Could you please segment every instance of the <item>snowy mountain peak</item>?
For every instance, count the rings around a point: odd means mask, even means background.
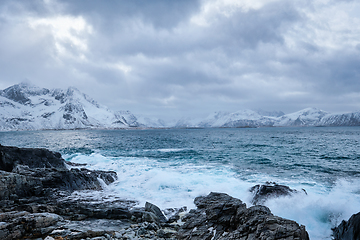
[[[93,99],[87,95],[81,92],[76,87],[70,87],[66,89],[52,89],[40,88],[27,82],[23,82],[12,86],[0,91],[0,131],[17,130],[62,129],[95,128],[108,128],[106,129],[137,127],[147,127],[162,128],[166,127],[185,128],[189,128],[198,127],[202,128],[221,127],[227,127],[231,128],[238,127],[301,126],[360,126],[360,112],[349,113],[345,114],[331,114],[316,108],[308,108],[289,114],[285,114],[280,111],[275,111],[271,112],[260,110],[241,110],[234,112],[229,112],[221,111],[213,113],[204,119],[194,118],[183,118],[179,120],[165,121],[156,118],[141,116],[138,118],[128,111],[113,111],[98,103]]]
[[[101,105],[88,96],[80,92],[77,88],[71,87],[66,90],[60,89],[53,89],[51,90],[37,87],[28,83],[21,83],[0,91],[0,130],[15,130],[50,129],[98,128],[125,128],[138,126],[136,117],[129,112],[115,112],[110,110],[106,107]]]
[[[23,82],[22,83],[14,85],[5,89],[5,90],[0,91],[0,95],[4,97],[19,103],[22,104],[31,104],[31,99],[28,97],[34,96],[41,95],[49,93],[49,90],[44,88],[40,88],[33,85],[29,83]]]
[[[307,108],[306,108],[297,112],[297,113],[301,113],[303,115],[320,114],[326,114],[328,113],[324,111],[317,108],[311,107]]]

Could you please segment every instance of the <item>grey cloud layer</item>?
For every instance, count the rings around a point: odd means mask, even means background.
[[[3,88],[27,79],[42,87],[65,87],[71,85],[77,87],[102,103],[116,109],[128,109],[135,112],[161,116],[169,114],[176,116],[191,114],[204,114],[223,109],[233,111],[245,108],[259,108],[288,111],[295,111],[309,106],[321,108],[328,111],[350,111],[359,109],[360,97],[360,23],[360,18],[354,13],[360,6],[356,1],[288,1],[282,0],[202,1],[48,1],[2,1],[0,5],[0,40],[1,59],[0,87]]]

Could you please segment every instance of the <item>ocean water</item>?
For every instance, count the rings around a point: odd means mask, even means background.
[[[193,209],[193,199],[200,195],[205,195],[213,191],[224,192],[241,200],[250,206],[251,195],[248,190],[252,186],[270,181],[286,185],[299,190],[304,188],[308,194],[297,194],[291,197],[282,197],[269,200],[265,203],[276,215],[293,220],[305,225],[311,239],[331,239],[331,228],[339,224],[343,219],[347,220],[351,215],[360,211],[360,127],[324,128],[259,128],[237,129],[174,129],[152,130],[79,130],[55,131],[0,132],[0,144],[22,147],[41,147],[60,152],[66,160],[86,164],[89,169],[112,170],[117,172],[118,180],[103,191],[96,193],[83,193],[92,197],[110,200],[116,197],[138,200],[141,207],[147,200],[162,208],[186,206]]]

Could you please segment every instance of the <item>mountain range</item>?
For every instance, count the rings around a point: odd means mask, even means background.
[[[24,130],[59,129],[107,128],[122,128],[137,127],[138,125],[136,117],[128,111],[113,111],[95,101],[75,88],[71,87],[65,90],[59,89],[54,89],[50,90],[45,88],[40,88],[27,83],[20,83],[0,91],[0,130]]]
[[[333,114],[314,108],[307,108],[297,112],[289,114],[285,114],[280,111],[269,112],[261,110],[245,110],[234,112],[217,112],[210,115],[206,119],[184,118],[179,120],[168,122],[162,120],[154,117],[152,118],[140,116],[136,116],[129,111],[114,111],[100,104],[85,94],[81,93],[78,89],[71,87],[67,89],[52,89],[40,88],[28,83],[21,83],[12,86],[0,91],[0,131],[23,130],[68,129],[111,129],[134,128],[203,128],[226,127],[272,127],[295,126],[360,126],[360,112],[355,112],[343,114]]]

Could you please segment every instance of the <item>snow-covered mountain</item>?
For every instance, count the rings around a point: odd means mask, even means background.
[[[161,119],[154,117],[150,117],[141,115],[137,115],[137,121],[140,127],[151,128],[168,128],[173,126],[174,124],[171,122],[165,121]]]
[[[324,117],[330,114],[326,112],[315,108],[307,108],[297,112],[289,114],[284,115],[276,119],[274,126],[316,126],[320,125],[320,120]]]
[[[288,114],[284,114],[281,112],[268,112],[262,111],[244,110],[231,113],[227,112],[217,112],[211,115],[204,120],[188,125],[190,127],[206,127],[204,128],[213,127],[267,127],[302,126],[360,126],[360,112],[341,114],[331,114],[316,108],[307,108],[297,112]]]
[[[166,121],[153,117],[140,116],[136,117],[129,111],[113,111],[95,101],[75,88],[71,87],[65,90],[40,88],[28,83],[22,83],[12,86],[4,90],[0,90],[0,131],[19,130],[64,129],[102,128],[109,129],[137,127],[144,128],[202,128],[225,127],[262,127],[301,126],[360,126],[360,112],[356,112],[343,114],[331,114],[315,108],[307,108],[297,112],[289,114],[285,114],[280,111],[271,112],[260,110],[255,111],[251,110],[243,110],[235,112],[217,112],[204,119],[194,118],[183,118],[179,120]]]
[[[273,126],[273,117],[263,116],[256,112],[252,110],[241,110],[243,111],[232,112],[234,113],[222,112],[218,112],[213,114],[208,117],[203,121],[199,123],[199,127],[250,127],[269,126]]]
[[[318,125],[323,126],[360,126],[360,112],[354,112],[352,113],[340,114],[334,115],[336,114],[330,114],[325,116],[319,121]]]
[[[59,89],[54,89],[50,90],[45,88],[40,88],[28,83],[21,83],[0,91],[0,130],[4,131],[13,130],[27,130],[50,129],[72,129],[95,128],[126,128],[138,126],[136,117],[128,111],[123,111],[115,112],[100,104],[75,88],[71,87],[65,90]]]

